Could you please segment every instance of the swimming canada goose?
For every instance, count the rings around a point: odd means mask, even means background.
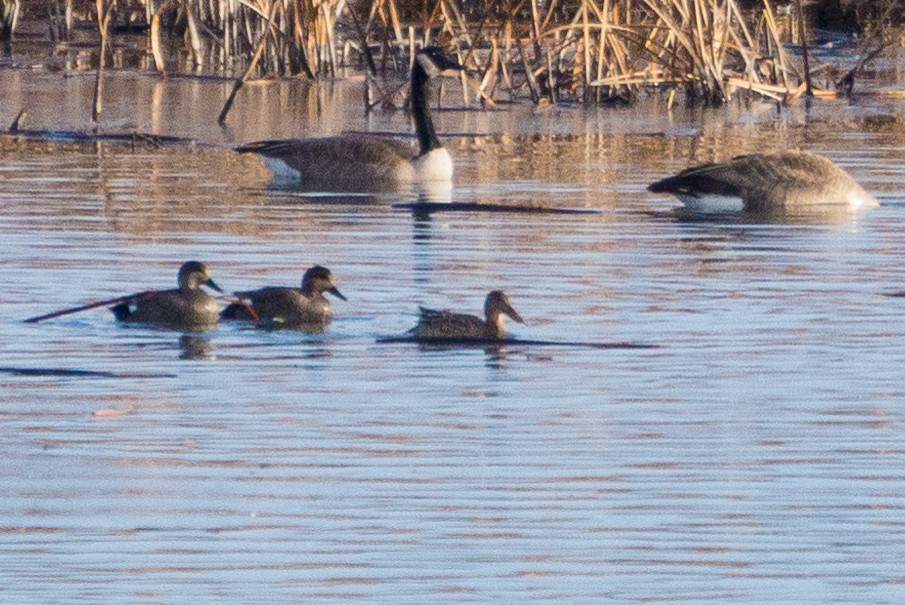
[[[418,324],[407,333],[413,337],[426,339],[461,338],[488,339],[497,340],[505,337],[505,329],[503,315],[507,315],[518,323],[524,323],[523,319],[512,307],[506,294],[500,290],[494,290],[487,295],[484,306],[485,320],[473,315],[455,313],[447,310],[434,310],[420,307],[420,318]]]
[[[138,322],[171,328],[195,330],[211,327],[217,323],[219,316],[219,307],[216,300],[200,288],[203,284],[218,292],[223,292],[211,278],[206,264],[196,261],[189,261],[182,265],[178,274],[178,289],[143,292],[134,298],[111,307],[116,319],[125,322]]]
[[[221,315],[223,319],[257,319],[264,327],[290,327],[323,326],[331,321],[333,313],[330,302],[324,297],[324,293],[329,293],[343,300],[348,299],[334,286],[330,269],[316,265],[308,269],[303,276],[300,288],[271,286],[255,290],[236,292],[235,296],[249,301],[256,318],[250,316],[245,308],[238,304],[229,305]]]
[[[765,211],[781,207],[845,206],[853,210],[879,205],[877,200],[866,192],[849,174],[826,157],[810,152],[787,151],[775,153],[743,155],[726,162],[695,166],[649,185],[648,190],[655,193],[673,193],[688,210],[701,212],[750,211]]]
[[[448,152],[439,141],[430,115],[429,100],[430,82],[433,77],[451,75],[465,68],[438,47],[426,47],[417,52],[411,72],[411,106],[419,146],[417,150],[404,142],[391,138],[361,135],[342,135],[329,137],[255,142],[235,148],[237,152],[258,154],[276,178],[299,180],[303,186],[323,186],[329,189],[339,187],[361,190],[392,188],[407,184],[451,180],[453,172],[452,160]]]

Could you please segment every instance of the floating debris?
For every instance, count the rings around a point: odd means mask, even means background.
[[[476,347],[520,345],[537,346],[570,347],[585,347],[599,349],[651,349],[660,348],[660,345],[646,343],[626,342],[607,342],[601,343],[573,341],[552,341],[511,338],[492,339],[488,338],[436,337],[397,336],[376,339],[378,344],[414,344],[434,346],[461,347]]]
[[[411,210],[413,214],[426,215],[435,212],[477,212],[500,213],[533,214],[600,214],[601,210],[593,209],[563,208],[535,205],[513,205],[493,203],[447,202],[434,202],[418,201],[420,202],[394,204],[392,208]]]

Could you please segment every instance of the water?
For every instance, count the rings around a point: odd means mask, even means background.
[[[596,214],[436,213],[425,219],[392,205],[412,200],[405,195],[325,196],[270,189],[258,162],[228,152],[229,143],[340,130],[407,131],[404,113],[361,115],[357,82],[316,90],[297,82],[248,87],[223,132],[212,126],[229,84],[124,74],[110,80],[107,127],[186,136],[205,145],[155,148],[0,140],[0,240],[3,276],[0,393],[0,597],[4,602],[481,603],[491,602],[624,603],[898,603],[905,599],[904,300],[883,295],[905,289],[901,103],[894,101],[827,102],[777,111],[773,106],[665,112],[653,103],[632,109],[459,111],[456,88],[447,89],[438,122],[458,163],[453,200],[594,209]],[[105,308],[27,325],[25,317],[152,287],[171,287],[180,262],[193,258],[206,261],[225,290],[298,283],[305,268],[317,262],[331,268],[349,302],[335,301],[336,320],[324,335],[256,331],[228,325],[200,336],[116,325]],[[883,205],[860,216],[806,216],[688,220],[676,215],[674,201],[645,192],[646,183],[690,164],[751,151],[796,147],[825,152],[851,171]],[[513,346],[500,350],[432,349],[374,342],[412,327],[419,305],[477,312],[490,288],[504,288],[527,323],[510,329],[525,339],[655,343],[654,350]],[[87,128],[90,80],[12,70],[0,95],[0,124],[27,106],[30,128]]]

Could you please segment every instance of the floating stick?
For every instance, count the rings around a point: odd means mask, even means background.
[[[35,323],[46,320],[103,306],[110,306],[133,300],[151,292],[152,291],[143,291],[137,293],[85,304],[77,307],[69,308],[38,316],[29,318],[23,321],[26,323]]]
[[[267,18],[267,23],[256,45],[255,50],[246,70],[242,77],[237,79],[229,96],[218,118],[218,125],[225,125],[226,118],[234,102],[236,96],[246,81],[257,67],[265,48],[267,37],[270,35],[277,8],[280,6],[278,2],[274,2]]]

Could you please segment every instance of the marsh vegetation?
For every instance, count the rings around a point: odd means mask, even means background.
[[[110,55],[129,36],[146,50],[143,67],[164,76],[173,72],[215,74],[235,78],[333,78],[355,68],[373,76],[406,73],[417,46],[436,44],[455,50],[472,75],[466,78],[466,104],[529,99],[540,105],[567,100],[589,103],[629,103],[650,92],[663,93],[670,104],[677,96],[716,105],[739,95],[752,95],[789,103],[803,95],[850,95],[861,71],[886,50],[899,45],[903,2],[867,3],[839,0],[777,2],[773,0],[510,0],[499,2],[464,0],[373,0],[365,3],[330,0],[53,0],[41,3],[0,2],[0,39],[8,56],[14,55],[17,22],[46,23],[30,30],[46,42],[48,56],[66,52],[74,35],[97,50],[89,63],[101,75]],[[825,25],[853,32],[845,63],[823,63],[808,54],[810,25]],[[100,75],[95,113],[100,111],[102,84]]]

